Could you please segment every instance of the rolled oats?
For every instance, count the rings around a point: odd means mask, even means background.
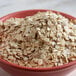
[[[48,11],[46,12],[40,12],[32,16],[29,16],[25,18],[11,18],[7,20],[4,22],[0,22],[0,56],[1,58],[6,60],[6,61],[14,63],[21,66],[30,67],[40,67],[38,68],[45,67],[50,67],[59,66],[70,62],[76,60],[76,20],[71,20],[59,14],[53,13],[55,12]]]

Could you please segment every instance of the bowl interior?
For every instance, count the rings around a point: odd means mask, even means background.
[[[41,12],[50,11],[61,14],[66,17],[70,19],[76,19],[75,17],[69,15],[58,11],[50,10],[45,10],[39,9],[41,10],[37,9],[39,10],[33,9],[35,10],[29,10],[21,11],[9,14],[5,16],[0,18],[1,21],[5,21],[7,19],[12,18],[10,17],[17,18],[23,18],[27,16],[31,16],[37,13],[37,12]]]

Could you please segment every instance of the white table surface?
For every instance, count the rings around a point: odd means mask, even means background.
[[[76,17],[76,0],[0,0],[0,17],[1,17],[10,13],[23,10],[32,9],[50,9],[64,12]],[[5,71],[0,68],[0,76],[12,76],[10,75],[5,72]],[[66,76],[76,76],[76,70],[75,70],[68,75]]]

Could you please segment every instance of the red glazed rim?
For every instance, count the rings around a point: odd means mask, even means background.
[[[33,68],[20,66],[16,64],[14,64],[5,60],[0,58],[0,63],[4,63],[4,64],[14,68],[19,69],[30,71],[35,71],[36,72],[37,71],[42,72],[46,71],[44,72],[49,71],[55,71],[64,69],[72,66],[76,65],[76,60],[66,64],[59,66],[55,67],[43,68]],[[22,14],[23,13],[24,14],[26,12],[31,12],[33,15],[33,12],[37,13],[37,12],[41,11],[39,12],[51,11],[57,13],[59,13],[64,16],[70,19],[76,19],[75,17],[69,15],[58,11],[50,10],[39,9],[36,9],[32,10],[26,10],[13,13],[12,13],[0,18],[1,21],[4,21],[9,18],[14,17],[18,14],[20,15],[20,16],[17,17],[20,18],[18,17],[23,18],[21,17],[20,13]],[[29,14],[28,15],[29,17]]]

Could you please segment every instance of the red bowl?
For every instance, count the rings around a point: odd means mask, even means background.
[[[71,62],[67,64],[65,64],[61,66],[56,67],[42,68],[34,68],[24,67],[11,63],[4,60],[0,58],[0,67],[2,68],[7,72],[13,76],[63,76],[69,73],[75,69],[76,67],[76,61]],[[44,10],[38,9],[36,10],[28,10],[17,12],[10,14],[7,15],[1,18],[0,19],[2,21],[4,21],[12,17],[16,18],[14,17],[19,18],[23,18],[27,16],[31,16],[35,14],[40,11],[40,12],[51,11],[56,12],[54,13],[59,13],[66,17],[70,19],[76,19],[76,18],[61,12],[50,10]]]

